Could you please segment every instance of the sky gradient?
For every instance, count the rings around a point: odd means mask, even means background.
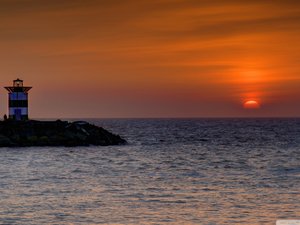
[[[225,0],[95,0],[53,0],[49,1],[29,0],[0,0],[0,83],[4,86],[10,85],[15,78],[24,79],[25,84],[34,86],[30,93],[30,116],[34,118],[141,117],[257,117],[300,117],[300,111],[300,31],[300,1],[296,0]],[[0,92],[0,112],[7,113],[7,93],[3,88]],[[243,108],[245,101],[258,101],[260,108]]]

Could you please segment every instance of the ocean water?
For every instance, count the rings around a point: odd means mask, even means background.
[[[130,143],[124,146],[60,148],[49,147],[37,148],[0,148],[0,224],[201,224],[205,225],[224,224],[261,224],[274,225],[277,219],[300,219],[300,119],[108,119],[89,121],[121,135]]]

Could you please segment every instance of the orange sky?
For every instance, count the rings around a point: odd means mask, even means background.
[[[71,0],[53,0],[49,1],[29,0],[1,0],[0,11],[0,83],[4,86],[11,84],[12,80],[18,77],[24,79],[25,83],[34,87],[30,92],[30,116],[35,118],[78,117],[232,117],[255,116],[300,116],[300,36],[300,1],[296,0],[162,0]],[[7,93],[3,88],[0,92],[0,113],[6,113]],[[260,107],[255,109],[245,109],[242,104],[249,100],[255,100],[259,102]]]

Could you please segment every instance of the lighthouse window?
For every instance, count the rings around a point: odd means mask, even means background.
[[[15,93],[11,93],[10,96],[10,100],[26,100],[28,99],[27,94],[20,92],[13,92]]]
[[[23,85],[23,81],[21,80],[15,80],[14,82],[14,86],[17,87],[22,87]]]

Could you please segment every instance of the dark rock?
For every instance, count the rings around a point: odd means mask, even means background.
[[[0,147],[12,146],[13,144],[8,137],[1,135],[0,136]]]
[[[37,121],[33,120],[23,121],[6,120],[4,121],[0,121],[0,147],[11,147],[34,146],[77,146],[100,145],[102,146],[126,144],[126,141],[118,135],[113,134],[102,128],[91,124],[84,121],[70,122],[58,120],[56,121]]]

